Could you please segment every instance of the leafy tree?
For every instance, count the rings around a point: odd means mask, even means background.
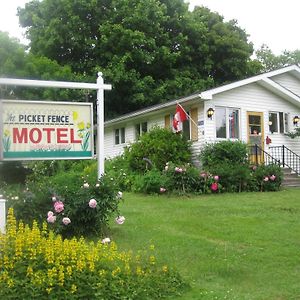
[[[52,80],[64,80],[71,81],[76,79],[81,80],[80,76],[75,76],[69,66],[61,66],[55,61],[45,57],[32,54],[27,52],[25,47],[16,39],[9,37],[7,33],[0,31],[0,77],[31,79]],[[18,98],[34,100],[48,99],[55,100],[86,100],[85,93],[72,90],[60,89],[47,89],[17,87],[13,86],[5,87],[1,86],[0,95],[3,98]]]
[[[224,22],[221,16],[202,7],[198,7],[192,12],[188,11],[188,5],[182,0],[47,0],[40,1],[34,0],[26,4],[25,9],[19,9],[20,24],[27,29],[27,37],[31,41],[30,45],[32,54],[45,56],[63,65],[70,65],[73,71],[89,78],[94,78],[97,71],[101,70],[105,75],[106,81],[113,84],[113,90],[107,94],[107,106],[110,115],[124,113],[149,105],[154,104],[228,81],[236,80],[254,73],[254,69],[250,62],[250,57],[253,51],[252,44],[247,41],[247,34],[234,21]]]
[[[262,45],[260,49],[256,51],[256,55],[259,62],[261,63],[262,67],[262,71],[269,71],[290,65],[295,64],[300,64],[300,50],[290,51],[284,50],[281,55],[276,56],[267,45]]]

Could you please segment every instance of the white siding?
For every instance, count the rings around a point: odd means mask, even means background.
[[[300,80],[295,77],[289,74],[285,74],[287,73],[279,75],[278,75],[271,78],[273,81],[281,85],[289,90],[300,97]]]
[[[264,112],[264,139],[268,136],[272,139],[272,143],[270,146],[284,145],[290,146],[292,150],[298,154],[300,154],[300,143],[297,143],[296,140],[292,140],[283,134],[273,133],[269,132],[268,119],[268,115],[270,111],[288,113],[288,119],[290,131],[294,128],[292,120],[295,115],[300,115],[300,109],[289,102],[270,92],[256,83],[254,83],[240,87],[230,91],[225,92],[215,95],[212,100],[206,101],[204,111],[211,107],[219,106],[239,108],[241,113],[241,140],[247,142],[248,137],[247,134],[247,112]],[[205,139],[206,141],[211,142],[217,141],[215,134],[215,120],[213,116],[213,120],[207,120],[206,124]]]
[[[105,129],[104,148],[105,158],[112,158],[119,155],[123,153],[124,147],[128,146],[131,143],[135,142],[135,125],[139,123],[147,122],[148,131],[156,125],[162,127],[164,126],[164,115],[160,114],[161,115],[156,115],[149,117],[146,116],[142,119],[134,121],[130,120],[126,123],[120,123],[114,126],[109,127]],[[125,126],[125,143],[116,145],[115,142],[115,129],[120,128]]]

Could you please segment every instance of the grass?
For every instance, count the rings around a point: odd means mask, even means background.
[[[206,195],[189,197],[149,196],[133,194],[124,194],[124,202],[120,208],[121,213],[126,217],[126,221],[123,225],[111,224],[111,238],[117,242],[119,248],[127,250],[131,249],[136,251],[146,248],[151,244],[155,244],[158,260],[175,267],[180,273],[191,285],[191,289],[179,299],[263,299],[282,300],[300,299],[300,196],[300,189],[290,189],[277,192]]]

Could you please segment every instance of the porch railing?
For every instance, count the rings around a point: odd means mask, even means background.
[[[256,144],[254,145],[249,146],[249,159],[252,164],[257,164],[255,165],[262,164],[267,164],[265,165],[272,164],[276,164],[281,165],[281,160],[276,157],[273,156],[261,148],[259,145]]]
[[[270,153],[270,155],[280,161],[280,165],[284,167],[288,167],[289,168],[297,174],[300,175],[300,156],[288,148],[284,145],[280,146],[271,146],[269,147]]]

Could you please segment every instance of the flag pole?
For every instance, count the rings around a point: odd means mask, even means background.
[[[197,127],[199,126],[195,123],[195,122],[189,115],[185,110],[180,103],[177,102],[177,106],[178,104],[185,113],[189,120]]]

